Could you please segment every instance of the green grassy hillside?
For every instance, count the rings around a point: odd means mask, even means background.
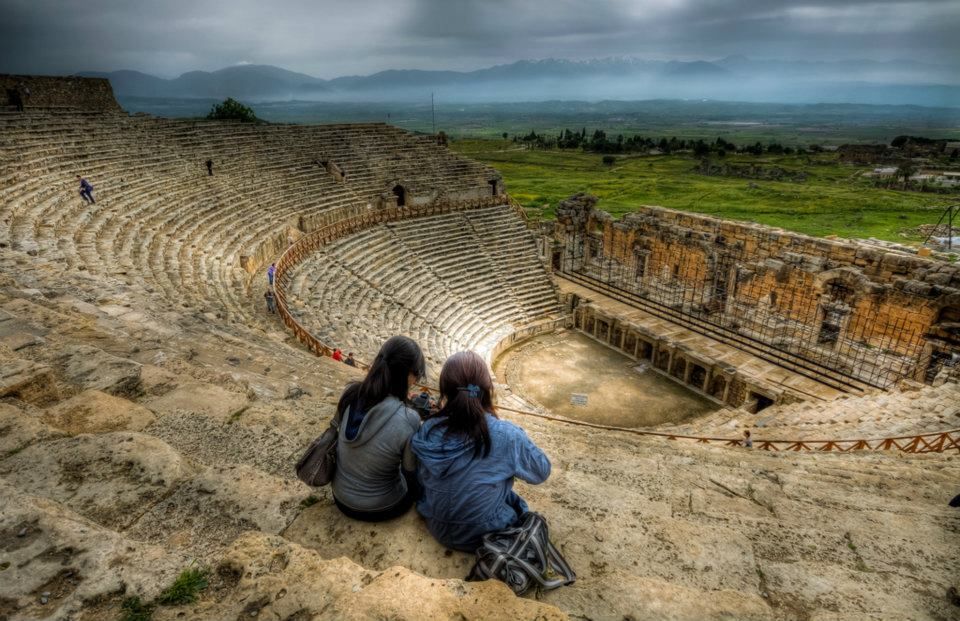
[[[508,191],[525,206],[549,219],[557,202],[577,192],[589,192],[601,198],[600,208],[618,216],[644,205],[656,205],[766,224],[816,236],[871,237],[894,241],[919,241],[918,237],[908,231],[924,223],[936,223],[945,205],[960,202],[960,197],[875,188],[862,174],[873,168],[841,164],[832,152],[808,156],[769,156],[729,155],[721,161],[725,163],[773,166],[806,173],[806,181],[774,181],[702,175],[694,171],[699,161],[688,155],[652,156],[620,156],[613,165],[604,165],[600,154],[552,150],[523,150],[510,141],[490,140],[453,141],[450,148],[495,167],[503,174]]]

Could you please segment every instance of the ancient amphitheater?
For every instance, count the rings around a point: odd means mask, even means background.
[[[584,195],[560,205],[557,223],[530,222],[510,200],[497,171],[457,156],[431,139],[384,125],[285,126],[163,119],[123,113],[103,80],[4,77],[0,81],[29,80],[32,95],[26,113],[0,113],[0,619],[134,619],[131,598],[154,604],[153,619],[960,619],[960,512],[946,504],[960,489],[960,364],[960,269],[948,263],[836,240],[815,239],[651,207],[615,222]],[[464,583],[472,558],[439,548],[414,512],[377,527],[344,519],[326,489],[310,490],[294,478],[291,464],[331,416],[341,387],[362,372],[324,357],[335,345],[366,360],[387,334],[415,336],[436,368],[451,352],[470,347],[483,353],[498,370],[502,415],[522,425],[550,455],[555,469],[547,484],[520,490],[550,521],[553,537],[579,575],[575,586],[519,599],[500,583]],[[577,334],[712,404],[710,413],[654,426],[617,429],[549,411],[512,378],[518,353],[547,336],[560,344]],[[188,568],[205,569],[208,585],[193,603],[166,604],[156,599]],[[264,312],[265,267],[277,262],[280,315]],[[95,184],[96,206],[76,194],[78,173]],[[753,450],[734,445],[744,428],[754,431]]]

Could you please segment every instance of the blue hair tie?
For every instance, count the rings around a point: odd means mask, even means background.
[[[458,387],[458,391],[462,392],[466,392],[470,398],[479,398],[481,394],[481,389],[478,385],[470,384],[465,387]]]

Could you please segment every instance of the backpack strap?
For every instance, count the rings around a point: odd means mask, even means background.
[[[547,523],[542,516],[533,512],[526,512],[520,525],[485,535],[481,546],[477,551],[477,560],[466,580],[480,580],[495,578],[504,582],[517,594],[523,594],[535,584],[545,591],[573,583],[576,579],[575,573],[560,553],[549,540]],[[557,577],[548,578],[551,573]]]

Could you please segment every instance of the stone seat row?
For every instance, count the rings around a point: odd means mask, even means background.
[[[825,438],[865,438],[905,436],[960,427],[960,386],[951,383],[936,387],[926,386],[858,396],[843,396],[835,400],[824,402],[806,401],[773,406],[754,415],[740,410],[723,409],[688,424],[663,426],[678,433],[729,436],[747,428],[756,429],[756,434],[771,437],[820,439]]]
[[[506,246],[512,254],[526,254],[527,280],[542,286],[520,290],[500,273],[499,264],[515,257],[505,255],[501,248],[487,247],[482,240],[490,222],[508,228],[502,221],[517,217],[506,207],[495,207],[394,222],[362,231],[331,243],[296,267],[289,277],[287,293],[298,317],[311,331],[335,340],[335,345],[372,356],[382,334],[405,333],[423,338],[429,345],[431,359],[443,361],[450,353],[464,347],[488,350],[500,339],[520,326],[557,311],[557,296],[538,258],[535,243]],[[530,237],[522,223],[513,232]],[[366,338],[371,334],[379,335],[377,339]]]

